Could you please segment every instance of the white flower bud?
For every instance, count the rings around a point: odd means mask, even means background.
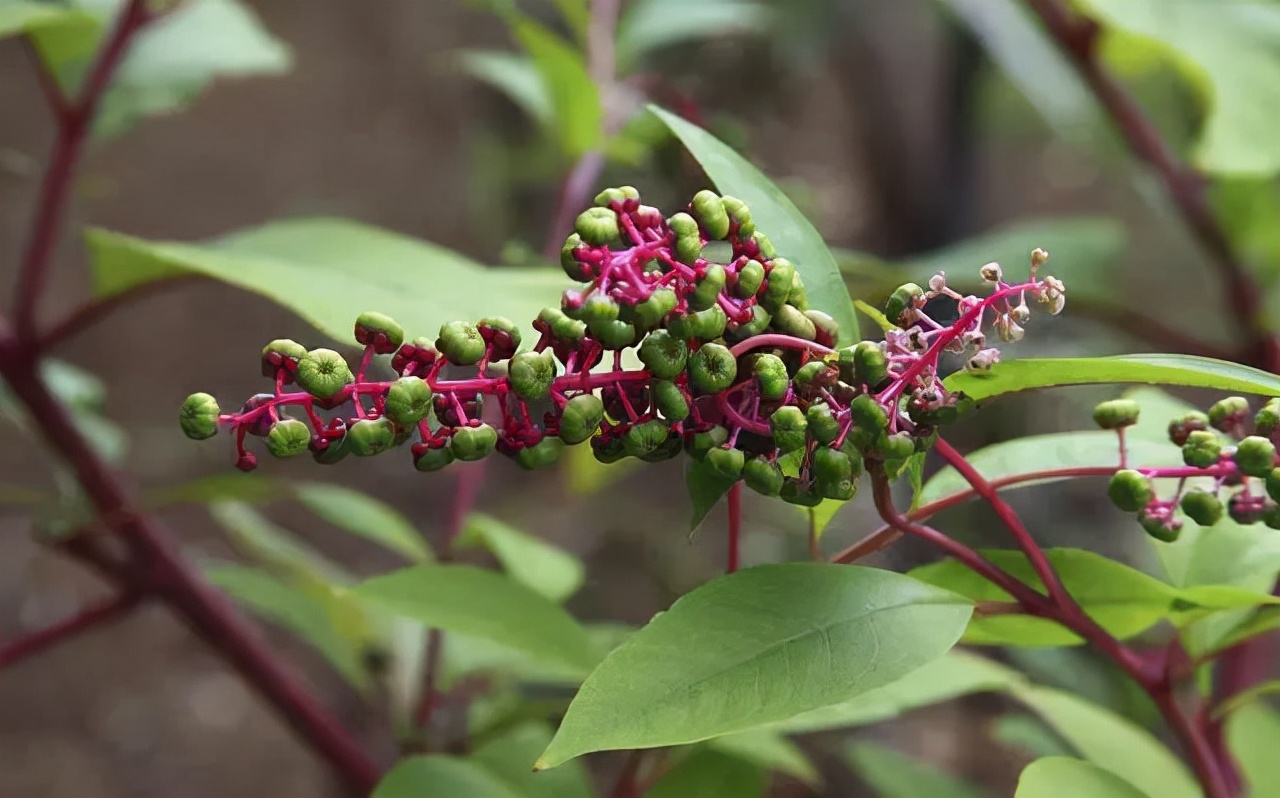
[[[1024,302],[1010,310],[1009,316],[1014,323],[1021,325],[1025,325],[1030,320],[1030,311]]]
[[[930,290],[934,292],[942,292],[946,287],[946,281],[945,272],[940,272],[940,273],[933,275],[928,282]]]
[[[1033,268],[1037,268],[1041,266],[1049,260],[1049,253],[1041,248],[1035,248],[1031,254],[1031,264]]]
[[[992,366],[1000,361],[1000,353],[998,349],[992,348],[981,350],[972,356],[965,364],[965,369],[967,373],[980,375],[988,373],[991,370]]]
[[[980,271],[980,275],[983,280],[989,282],[999,282],[1002,278],[1002,269],[998,262],[991,262],[981,267]]]

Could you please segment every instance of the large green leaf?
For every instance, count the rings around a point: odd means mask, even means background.
[[[652,104],[649,109],[664,122],[686,147],[720,191],[743,200],[749,207],[758,229],[767,235],[779,253],[793,262],[805,283],[811,306],[831,315],[840,326],[840,340],[843,345],[859,340],[857,318],[845,283],[834,259],[818,231],[783,192],[758,169],[731,148],[704,130]]]
[[[545,27],[527,18],[511,20],[512,30],[531,57],[549,96],[553,110],[561,148],[569,157],[577,157],[598,146],[602,137],[603,110],[598,89],[588,73],[584,53]]]
[[[474,796],[478,798],[527,798],[526,794],[521,792],[480,764],[451,756],[433,754],[402,759],[384,776],[371,794],[371,798],[423,798],[427,796]]]
[[[1025,768],[1020,776],[1015,798],[1153,798],[1123,779],[1104,769],[1085,761],[1064,757],[1046,757],[1034,761]]]
[[[276,222],[200,244],[149,241],[99,229],[88,230],[87,240],[91,253],[95,296],[101,300],[154,280],[192,274],[211,277],[262,295],[291,310],[337,341],[351,342],[353,321],[361,313],[373,309],[387,314],[404,324],[408,335],[434,337],[441,324],[458,319],[470,320],[502,314],[528,330],[541,307],[556,304],[566,282],[558,269],[488,269],[452,251],[399,234],[347,220],[314,218]]]
[[[1246,788],[1245,798],[1265,798],[1280,795],[1280,767],[1277,767],[1276,755],[1280,748],[1280,713],[1263,703],[1254,703],[1239,708],[1228,717],[1225,729],[1228,748],[1235,760]]]
[[[981,795],[975,788],[925,762],[914,759],[888,747],[871,743],[857,743],[850,746],[846,755],[851,766],[874,790],[878,798],[976,798]]]
[[[785,563],[754,567],[713,580],[686,595],[612,652],[588,678],[569,708],[553,742],[537,763],[543,769],[592,751],[686,744],[774,723],[881,686],[943,655],[959,636],[973,608],[965,599],[898,574],[876,569],[820,563]]]
[[[468,517],[464,531],[455,542],[457,546],[483,546],[494,554],[511,577],[555,602],[563,602],[581,587],[585,579],[585,566],[577,557],[567,552],[486,514],[474,513]]]
[[[566,763],[565,767],[537,774],[531,770],[532,764],[554,736],[550,725],[541,721],[530,721],[521,724],[477,747],[468,758],[484,766],[509,784],[524,798],[594,798],[595,794],[585,767],[579,762]]]
[[[361,492],[329,483],[307,483],[294,486],[294,493],[299,503],[321,518],[347,531],[377,543],[415,562],[432,560],[433,555],[421,535],[405,517],[389,505]]]
[[[740,0],[700,0],[696,4],[683,0],[638,0],[627,4],[618,22],[617,37],[617,57],[620,69],[627,70],[650,51],[707,38],[738,34],[755,34],[765,31],[772,18],[769,8],[762,4]]]
[[[1217,0],[1181,0],[1175,3],[1144,3],[1131,0],[1084,0],[1083,5],[1109,30],[1119,30],[1145,42],[1159,42],[1195,88],[1199,90],[1208,109],[1193,157],[1198,167],[1216,173],[1270,175],[1280,172],[1280,143],[1275,136],[1273,120],[1280,114],[1280,6],[1265,2],[1221,2]],[[1126,52],[1122,42],[1108,49],[1122,59]]]
[[[821,777],[816,768],[801,748],[777,730],[767,729],[754,729],[747,731],[715,738],[703,744],[711,749],[734,756],[768,770],[784,773],[808,784],[816,786],[821,783]]]
[[[535,659],[587,671],[599,660],[586,631],[559,606],[538,593],[499,573],[471,566],[426,564],[370,578],[352,589],[355,594],[429,626],[488,639],[520,651]]]
[[[1280,395],[1280,377],[1264,371],[1217,359],[1177,354],[1142,354],[1089,358],[1063,358],[1012,360],[997,364],[986,376],[958,372],[945,379],[947,389],[964,392],[971,400],[981,401],[1005,394],[1048,387],[1093,384],[1151,384],[1196,387],[1269,396]]]

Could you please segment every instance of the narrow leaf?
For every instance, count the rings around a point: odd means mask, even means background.
[[[494,554],[511,577],[557,603],[564,601],[581,587],[585,579],[585,566],[577,557],[486,514],[474,513],[468,517],[465,529],[456,542],[458,546],[483,546]]]
[[[594,798],[595,794],[587,770],[579,762],[567,763],[565,767],[542,773],[535,773],[531,769],[533,763],[552,738],[553,732],[549,724],[538,720],[521,724],[477,747],[468,759],[483,766],[502,779],[525,798]],[[456,798],[468,798],[461,794]]]
[[[1033,762],[1025,768],[1020,776],[1015,798],[1152,798],[1148,794],[1141,791],[1125,780],[1091,763],[1066,757],[1044,757]]]
[[[768,770],[786,774],[812,786],[820,784],[822,780],[816,768],[801,748],[777,731],[765,729],[758,729],[715,738],[705,743],[707,747],[739,758]]]
[[[512,21],[512,30],[531,57],[550,96],[562,149],[570,157],[577,157],[598,146],[602,136],[603,113],[598,89],[587,70],[584,53],[567,42],[545,27],[527,18]]]
[[[363,493],[336,485],[325,483],[308,483],[296,486],[293,490],[298,501],[310,511],[331,524],[381,545],[415,562],[430,561],[433,556],[421,535],[409,521],[394,508]]]
[[[371,794],[371,798],[423,798],[427,796],[474,796],[478,798],[526,798],[521,793],[480,764],[446,755],[427,755],[406,758],[397,763],[382,779]]]

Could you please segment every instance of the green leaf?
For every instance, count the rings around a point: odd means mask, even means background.
[[[874,322],[882,332],[888,332],[896,327],[879,309],[860,299],[855,299],[853,303],[856,309],[861,312]]]
[[[588,678],[570,706],[555,738],[538,763],[544,769],[593,751],[685,744],[759,727],[844,700],[887,683],[943,655],[958,638],[973,608],[963,599],[905,576],[877,569],[821,563],[784,563],[754,567],[718,578],[687,594],[612,652]]]
[[[1244,621],[1235,626],[1228,635],[1215,642],[1211,650],[1220,651],[1232,647],[1253,637],[1280,629],[1280,608],[1274,607],[1264,607]]]
[[[526,56],[504,51],[468,50],[458,54],[459,65],[465,72],[502,92],[539,124],[550,126],[555,122],[555,111],[547,85],[532,60]]]
[[[486,514],[473,513],[468,518],[463,532],[456,541],[457,546],[483,546],[493,553],[511,577],[557,603],[562,602],[577,591],[585,581],[585,567],[577,557]]]
[[[645,792],[645,798],[758,798],[763,798],[768,781],[764,769],[747,764],[742,759],[714,750],[704,748],[698,750],[675,766],[651,788]]]
[[[402,759],[384,776],[371,794],[371,798],[423,798],[427,796],[473,796],[477,798],[527,798],[519,791],[478,763],[446,755],[424,755]]]
[[[714,750],[731,755],[761,767],[766,770],[784,773],[812,786],[820,785],[822,780],[816,768],[799,746],[777,731],[765,729],[757,729],[719,737],[708,741],[703,745]]]
[[[692,504],[692,512],[689,524],[690,532],[696,530],[710,512],[720,501],[736,481],[725,477],[705,462],[686,458],[684,472],[686,490]]]
[[[978,798],[980,794],[975,788],[925,762],[916,760],[890,748],[872,743],[856,743],[848,748],[846,756],[851,766],[874,790],[878,798]]]
[[[214,584],[257,615],[290,631],[316,648],[347,681],[358,689],[365,690],[371,685],[370,674],[363,664],[362,648],[358,639],[346,636],[334,621],[345,613],[340,608],[345,599],[341,594],[332,593],[328,602],[314,591],[304,590],[257,568],[235,565],[219,565],[204,569],[204,575]],[[345,612],[359,612],[358,608],[348,607]]]
[[[433,557],[432,552],[412,523],[391,506],[360,492],[329,483],[309,483],[294,486],[294,494],[299,503],[324,520],[340,528],[379,544],[415,562],[430,561]]]
[[[3,0],[0,4],[0,37],[20,35],[44,28],[71,25],[95,24],[92,16],[72,6],[56,5],[43,0]]]
[[[644,55],[652,51],[680,44],[688,44],[705,38],[764,33],[773,19],[769,8],[761,4],[739,0],[700,0],[696,4],[683,0],[638,0],[627,5],[618,23],[617,36],[617,56],[620,70],[627,71]]]
[[[1203,798],[1197,783],[1185,765],[1164,745],[1143,728],[1101,706],[1082,700],[1071,694],[1043,687],[1015,685],[1011,694],[1033,710],[1089,761],[1119,777],[1152,798]]]
[[[275,524],[247,504],[227,501],[210,504],[208,510],[212,518],[227,531],[234,547],[263,564],[278,572],[290,575],[309,575],[331,584],[346,585],[354,580],[346,570],[335,564],[289,531]]]
[[[597,493],[631,473],[642,468],[646,464],[634,457],[607,464],[600,462],[595,456],[589,445],[569,446],[562,453],[560,462],[564,470],[570,491],[579,495],[589,495]]]
[[[1070,746],[1041,720],[1034,715],[1019,712],[1005,715],[998,720],[992,734],[994,739],[1009,747],[1025,750],[1038,757],[1059,756],[1068,756],[1074,754]]]
[[[758,169],[731,148],[704,130],[654,105],[648,107],[679,138],[721,192],[737,197],[748,205],[758,229],[767,235],[779,254],[791,260],[804,281],[812,307],[830,314],[840,326],[840,344],[845,345],[859,341],[858,323],[851,299],[833,256],[815,227],[796,207],[791,200]]]
[[[286,484],[265,476],[237,472],[216,474],[147,493],[144,498],[147,506],[154,509],[185,503],[204,504],[219,502],[263,503],[287,492]]]
[[[1084,6],[1110,31],[1123,31],[1144,42],[1160,42],[1173,58],[1173,62],[1200,93],[1208,110],[1193,154],[1197,167],[1210,172],[1229,174],[1270,175],[1280,172],[1280,143],[1275,139],[1272,121],[1280,111],[1280,7],[1264,2],[1224,3],[1213,0],[1184,0],[1171,4],[1134,3],[1123,0],[1085,0]],[[1124,57],[1124,47],[1107,48]]]
[[[1025,768],[1020,776],[1015,798],[1151,798],[1147,794],[1110,772],[1088,762],[1066,757],[1046,757],[1034,761]]]
[[[1214,708],[1213,715],[1214,719],[1222,718],[1269,695],[1280,694],[1280,679],[1271,679],[1252,686],[1223,700]]]
[[[291,310],[336,341],[351,342],[354,319],[363,311],[378,310],[400,321],[411,335],[434,337],[441,324],[457,319],[472,320],[502,314],[528,330],[542,306],[556,305],[565,280],[559,269],[488,269],[446,249],[385,230],[342,219],[314,218],[276,222],[201,244],[149,241],[99,229],[88,230],[87,241],[91,252],[95,297],[101,300],[154,280],[192,273],[211,277],[266,297]]]
[[[429,626],[491,640],[521,651],[535,659],[587,671],[598,661],[586,631],[559,606],[532,590],[496,572],[470,566],[429,564],[411,567],[368,579],[352,589],[355,594]]]
[[[1015,360],[998,363],[987,375],[981,376],[958,371],[943,381],[949,390],[964,392],[969,399],[979,401],[1019,391],[1060,386],[1094,384],[1129,384],[1138,383],[1195,387],[1270,396],[1280,395],[1280,377],[1261,370],[1211,358],[1172,354],[1144,354],[1086,358],[1060,358]]]
[[[594,798],[595,794],[587,770],[580,762],[568,763],[565,767],[542,773],[535,773],[530,769],[533,763],[552,738],[553,732],[549,724],[541,721],[530,721],[519,725],[479,746],[468,759],[481,765],[502,779],[524,798]],[[457,798],[466,798],[460,793]]]
[[[1276,765],[1276,752],[1280,750],[1280,713],[1262,703],[1254,703],[1243,707],[1232,713],[1226,722],[1225,731],[1228,749],[1234,757],[1246,789],[1244,795],[1248,798],[1266,798],[1280,794],[1280,769]]]
[[[551,100],[562,150],[568,157],[575,158],[599,146],[603,133],[603,112],[598,89],[588,73],[584,53],[541,25],[526,18],[512,20],[512,30],[531,57]]]

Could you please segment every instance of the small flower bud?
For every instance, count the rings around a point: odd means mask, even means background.
[[[215,398],[207,393],[196,393],[187,397],[181,406],[179,414],[179,423],[184,435],[194,440],[205,440],[217,434],[220,408]]]
[[[564,445],[559,439],[551,437],[544,437],[540,442],[532,446],[527,446],[521,449],[515,456],[516,463],[525,470],[533,470],[546,467],[555,463],[559,457]]]
[[[752,366],[752,370],[762,398],[766,400],[778,400],[784,397],[790,385],[790,381],[786,366],[782,359],[772,354],[763,354],[756,358]]]
[[[346,360],[337,351],[322,348],[309,351],[299,362],[296,377],[299,387],[314,397],[321,400],[329,400],[335,397],[354,381],[354,377]]]
[[[1140,525],[1148,535],[1157,540],[1170,543],[1176,541],[1180,536],[1182,525],[1178,519],[1161,515],[1152,514],[1144,510],[1139,513],[1137,519]]]
[[[1024,326],[1029,322],[1031,314],[1029,309],[1024,302],[1012,308],[1009,312],[1009,317],[1014,324]]]
[[[841,425],[830,407],[826,402],[819,401],[811,403],[805,414],[808,434],[815,440],[824,445],[829,445],[838,438],[841,430]]]
[[[885,307],[885,315],[889,322],[900,327],[905,327],[912,323],[915,318],[916,303],[923,298],[923,289],[915,283],[906,283],[895,289],[888,300]],[[907,311],[913,311],[909,315]]]
[[[620,320],[588,323],[588,329],[592,337],[606,349],[613,350],[619,350],[631,346],[636,340],[637,332],[634,326]]]
[[[402,327],[388,316],[375,312],[366,312],[359,315],[354,326],[354,336],[356,341],[364,346],[372,346],[376,354],[390,354],[396,351],[405,339]]]
[[[1141,510],[1153,499],[1154,493],[1150,480],[1138,471],[1130,469],[1123,469],[1115,473],[1108,484],[1107,493],[1108,497],[1115,506],[1121,510],[1128,512],[1137,512]]]
[[[724,195],[721,200],[731,222],[737,225],[737,236],[739,240],[749,239],[755,231],[755,224],[749,209],[745,202],[735,197]]]
[[[591,438],[597,431],[604,418],[604,408],[602,400],[596,395],[590,393],[577,395],[567,402],[561,414],[559,428],[559,436],[566,444],[573,445],[581,443]]]
[[[729,232],[730,224],[730,219],[720,196],[709,190],[703,190],[695,194],[691,203],[692,216],[697,220],[704,231],[708,239],[719,240],[726,238]]]
[[[775,445],[779,450],[785,453],[802,449],[806,443],[807,422],[804,412],[797,407],[790,405],[786,405],[774,411],[770,418],[769,422]]]
[[[741,477],[745,464],[745,455],[741,450],[734,448],[718,448],[710,449],[705,456],[705,462],[720,475],[728,479],[737,479]]]
[[[1197,430],[1189,433],[1182,448],[1183,461],[1186,465],[1198,468],[1208,468],[1218,463],[1221,453],[1221,443],[1218,437],[1210,431]]]
[[[1025,332],[1024,328],[1015,322],[1008,314],[997,317],[993,325],[1002,341],[1009,342],[1017,342],[1023,339]]]
[[[554,353],[549,349],[540,352],[527,351],[510,357],[508,368],[508,379],[512,392],[525,400],[535,400],[543,398],[547,395],[556,376],[556,367]]]
[[[727,276],[724,267],[717,263],[708,263],[704,273],[697,281],[696,287],[686,298],[690,308],[696,311],[706,310],[716,304],[719,296],[725,287]]]
[[[689,351],[687,343],[666,330],[657,330],[647,335],[638,350],[638,356],[651,375],[660,379],[669,380],[675,378],[685,370]]]
[[[758,455],[746,460],[742,473],[744,481],[749,488],[765,496],[778,496],[784,483],[784,474],[776,462],[771,462],[766,456]]]
[[[619,239],[620,233],[617,216],[612,209],[600,207],[594,207],[582,212],[575,220],[575,231],[583,241],[592,246],[601,246],[609,244]]]
[[[795,269],[791,262],[782,258],[774,258],[770,264],[763,292],[759,297],[759,304],[766,310],[773,314],[786,304],[791,294],[795,273]]]
[[[663,419],[673,423],[685,420],[690,415],[690,407],[687,399],[678,385],[669,380],[656,379],[650,383],[654,407]]]
[[[655,419],[632,425],[623,436],[623,445],[628,455],[638,457],[642,457],[653,452],[665,443],[670,433],[669,425],[664,421]]]
[[[733,287],[733,296],[744,299],[752,297],[757,294],[764,282],[766,274],[765,268],[759,261],[749,260],[736,272],[736,281]]]
[[[283,419],[273,424],[266,438],[266,443],[268,450],[274,457],[281,458],[292,457],[307,452],[311,439],[311,430],[304,422],[294,419]]]
[[[1239,443],[1234,454],[1233,459],[1241,473],[1250,476],[1261,478],[1267,477],[1275,467],[1276,446],[1268,439],[1258,436],[1248,436]]]
[[[1036,297],[1038,302],[1046,307],[1053,316],[1061,312],[1065,304],[1065,287],[1061,280],[1051,276],[1046,276],[1042,281]]]
[[[486,349],[485,341],[474,325],[461,321],[448,322],[441,327],[435,346],[449,362],[455,365],[474,365],[484,358]]]
[[[522,335],[518,327],[511,321],[504,317],[486,317],[477,322],[476,328],[482,338],[491,350],[491,358],[497,360],[504,360],[509,358],[517,352],[522,340]]]
[[[1209,527],[1218,523],[1224,515],[1224,507],[1220,500],[1212,493],[1198,489],[1193,489],[1184,494],[1180,503],[1181,510],[1188,517],[1199,525],[1205,527]]]
[[[990,262],[981,267],[979,272],[982,280],[989,282],[996,283],[1002,281],[1002,269],[999,263],[995,262]]]
[[[433,396],[431,389],[425,381],[415,376],[405,376],[394,382],[388,390],[383,412],[394,423],[403,427],[411,427],[426,417],[431,408]]]
[[[1030,258],[1030,263],[1033,268],[1038,268],[1046,263],[1049,259],[1049,253],[1041,248],[1035,248],[1032,252]]]
[[[929,291],[936,293],[941,293],[946,287],[946,279],[945,272],[940,272],[931,276],[928,281]]]
[[[307,351],[305,347],[291,339],[276,339],[267,344],[263,349],[261,355],[261,372],[264,377],[275,378],[282,369],[286,375],[285,384],[293,383],[298,362],[306,355]]]
[[[235,465],[237,469],[247,473],[256,469],[258,463],[256,455],[248,451],[244,451],[239,454]]]
[[[491,425],[481,423],[477,426],[466,426],[455,429],[450,441],[450,448],[455,458],[461,461],[474,461],[482,459],[490,454],[496,446],[497,440],[497,433]]]
[[[809,341],[816,339],[816,328],[812,320],[793,306],[785,303],[772,316],[772,327],[782,333]]]
[[[413,449],[415,469],[421,472],[432,472],[440,470],[446,467],[454,461],[454,455],[448,446],[433,448],[423,444],[419,444]]]
[[[1172,420],[1168,427],[1168,435],[1172,443],[1180,447],[1186,444],[1189,436],[1192,432],[1209,430],[1209,419],[1207,415],[1197,411],[1193,411],[1179,418]]]
[[[1136,401],[1125,399],[1118,399],[1101,402],[1094,408],[1092,416],[1094,421],[1101,429],[1108,430],[1122,429],[1137,423],[1140,412],[1140,407]]]
[[[726,346],[714,343],[705,343],[688,358],[688,371],[692,386],[705,393],[717,393],[726,389],[733,383],[737,375],[737,366],[736,359]]]
[[[392,448],[396,435],[396,431],[391,421],[384,417],[376,419],[360,419],[349,427],[346,436],[351,453],[358,457],[374,456]]]
[[[980,350],[967,360],[964,367],[967,373],[980,376],[989,373],[994,365],[1000,361],[1000,353],[998,349],[992,348]]]

